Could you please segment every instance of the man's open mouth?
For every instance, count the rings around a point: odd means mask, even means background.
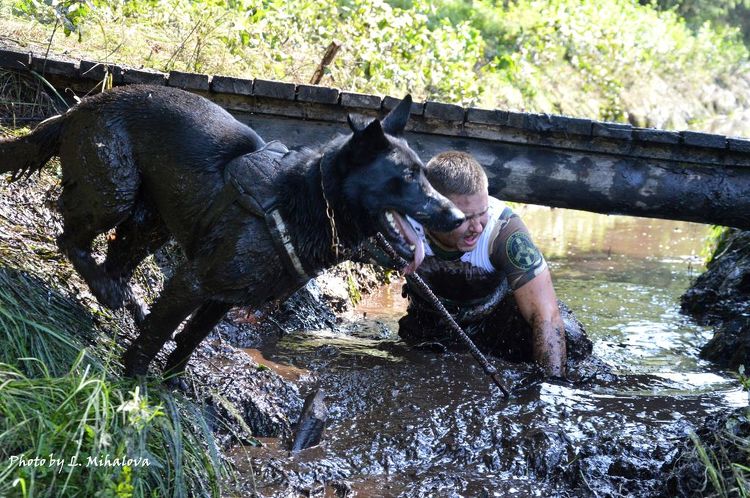
[[[404,270],[404,274],[409,274],[415,271],[422,262],[424,258],[424,247],[422,239],[418,236],[409,222],[400,214],[393,210],[385,210],[380,223],[384,227],[383,233],[399,254],[410,263],[407,266]]]

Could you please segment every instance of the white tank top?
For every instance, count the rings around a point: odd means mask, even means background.
[[[490,239],[494,231],[496,224],[500,222],[500,217],[507,206],[501,201],[493,197],[488,197],[488,222],[480,236],[478,241],[474,249],[463,254],[460,259],[462,261],[489,272],[497,271],[490,261],[491,240]],[[410,222],[418,236],[422,239],[425,247],[425,257],[434,256],[434,252],[431,247],[429,238],[425,234],[424,227],[417,221],[407,216],[407,220]]]

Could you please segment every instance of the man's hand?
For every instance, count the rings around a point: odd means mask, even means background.
[[[566,347],[564,325],[560,316],[556,295],[553,287],[549,270],[545,270],[530,281],[514,291],[514,296],[522,315],[532,328],[533,350],[535,360],[544,370],[547,375],[558,377],[565,377]]]

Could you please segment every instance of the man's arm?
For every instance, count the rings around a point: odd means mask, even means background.
[[[522,315],[532,328],[533,350],[535,362],[543,368],[548,375],[559,377],[565,377],[566,348],[564,324],[560,316],[557,299],[548,269],[544,269],[540,274],[514,291],[514,296]]]
[[[522,315],[531,327],[534,359],[545,371],[548,375],[563,377],[565,373],[566,349],[564,325],[559,314],[558,304],[548,267],[540,251],[536,248],[524,223],[513,211],[506,207],[495,229],[490,259],[495,267],[505,272]]]

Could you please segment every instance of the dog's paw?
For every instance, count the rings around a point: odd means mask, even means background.
[[[190,386],[186,379],[181,375],[174,375],[169,377],[165,378],[164,385],[169,389],[173,391],[179,391],[187,395],[190,391]]]
[[[122,307],[126,300],[127,292],[127,286],[121,282],[113,279],[108,279],[102,278],[88,283],[93,294],[101,304],[111,309],[118,309]]]

